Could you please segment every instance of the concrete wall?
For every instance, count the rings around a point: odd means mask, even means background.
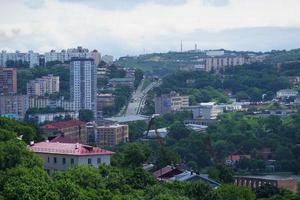
[[[109,155],[90,155],[92,156],[86,155],[82,156],[70,155],[49,154],[41,153],[36,153],[43,159],[44,163],[44,167],[48,174],[53,174],[53,172],[66,170],[71,167],[81,165],[89,165],[88,163],[88,159],[91,159],[91,166],[96,167],[101,164],[103,163],[109,165],[111,156]],[[73,165],[71,162],[72,158],[74,161]],[[63,163],[63,159],[65,159],[65,163]],[[98,163],[98,159],[100,159],[100,163]],[[56,159],[56,164],[55,161],[55,157]]]

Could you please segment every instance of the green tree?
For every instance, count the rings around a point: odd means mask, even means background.
[[[191,131],[187,128],[186,127],[183,123],[179,121],[175,121],[170,127],[169,129],[168,127],[169,134],[168,132],[168,136],[177,140],[178,140],[188,137],[188,135],[189,135]]]
[[[94,120],[94,115],[93,111],[86,109],[81,109],[79,112],[79,118],[81,121],[88,122]]]
[[[233,175],[234,177],[234,173],[232,169],[224,165],[216,165],[214,166],[209,168],[208,173],[210,178],[214,179],[223,183],[233,183],[234,180]]]
[[[227,184],[223,185],[217,190],[217,192],[221,199],[228,200],[255,200],[256,198],[255,193],[248,188],[235,186],[233,185],[225,185]]]
[[[129,144],[125,149],[123,154],[124,154],[123,166],[138,167],[140,167],[148,158],[150,154],[149,149],[145,148],[142,148],[142,147],[138,145],[133,143],[134,144]]]
[[[56,193],[51,186],[52,182],[51,180],[43,169],[39,167],[28,168],[22,167],[18,167],[7,170],[4,180],[2,180],[0,185],[2,186],[0,192],[3,197],[7,199],[21,200],[28,199],[33,199],[56,200],[60,199]]]
[[[268,184],[265,184],[255,189],[256,197],[259,198],[268,198],[276,195],[280,192],[278,188],[272,185]]]

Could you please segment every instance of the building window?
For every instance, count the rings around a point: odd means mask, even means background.
[[[88,158],[88,164],[91,165],[92,163],[92,159],[90,158]]]
[[[48,155],[47,162],[50,163],[50,157]]]
[[[66,164],[66,159],[64,158],[62,158],[62,164]]]
[[[71,159],[71,165],[75,164],[74,163],[74,159],[72,157]]]
[[[55,163],[57,163],[57,158],[55,156],[53,159],[54,164]]]
[[[100,164],[101,162],[101,158],[97,158],[97,164]]]

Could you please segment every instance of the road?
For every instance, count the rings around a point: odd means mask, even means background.
[[[157,86],[158,86],[159,82],[153,82],[148,85],[144,90],[142,90],[144,81],[144,78],[143,80],[139,86],[138,87],[136,91],[134,92],[128,105],[127,108],[125,115],[134,115],[139,114],[139,113],[141,109],[144,105],[146,98],[147,93],[152,89]]]

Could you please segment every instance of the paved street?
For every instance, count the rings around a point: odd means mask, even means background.
[[[146,99],[146,95],[152,88],[157,86],[160,83],[156,82],[153,82],[150,84],[143,90],[142,89],[144,81],[144,78],[143,80],[139,86],[138,87],[136,91],[134,92],[130,101],[127,108],[125,116],[126,115],[132,115],[139,114],[139,113],[141,109],[144,105]]]

